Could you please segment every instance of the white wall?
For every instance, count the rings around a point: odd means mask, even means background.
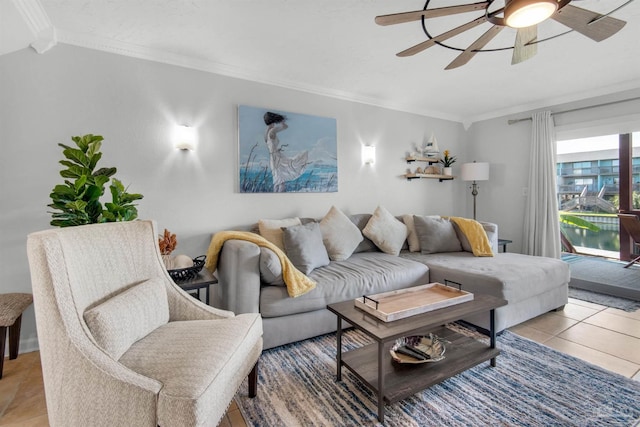
[[[458,181],[417,180],[409,182],[400,177],[408,166],[403,159],[413,143],[420,143],[434,131],[441,150],[449,149],[462,160],[466,134],[460,124],[295,91],[66,45],[59,45],[42,56],[29,49],[0,56],[0,174],[1,292],[30,292],[31,287],[25,245],[28,233],[49,227],[48,203],[50,190],[63,179],[59,176],[61,153],[58,143],[73,144],[70,136],[91,133],[104,135],[102,166],[118,167],[117,177],[133,191],[145,195],[139,204],[139,217],[156,219],[160,230],[167,228],[178,235],[178,252],[194,256],[205,253],[212,232],[253,224],[260,218],[280,218],[294,215],[322,217],[333,204],[349,213],[372,212],[379,203],[395,214],[407,213],[457,215],[462,212],[466,194],[464,183]],[[322,194],[241,194],[237,192],[237,104],[242,104],[337,118],[339,192]],[[172,126],[177,123],[188,123],[198,128],[200,143],[196,152],[182,152],[173,148],[170,138]],[[22,351],[36,348],[35,322],[31,306],[23,318]],[[377,146],[377,160],[374,166],[362,166],[360,145],[364,143]]]
[[[525,199],[523,195],[523,188],[527,186],[527,177],[529,160],[530,128],[530,122],[522,122],[508,127],[506,118],[499,118],[473,124],[469,130],[468,141],[468,152],[474,161],[490,163],[490,177],[488,181],[479,182],[479,187],[477,199],[477,220],[490,220],[498,224],[500,238],[510,239],[514,242],[507,247],[509,252],[520,252],[521,248],[522,233]],[[471,217],[472,209],[472,199],[470,195],[467,199],[467,215]]]

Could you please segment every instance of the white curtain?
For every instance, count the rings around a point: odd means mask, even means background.
[[[530,166],[528,182],[528,196],[526,200],[524,224],[524,240],[523,248],[525,253],[531,255],[559,258],[561,253],[559,219],[556,194],[556,146],[554,126],[550,110],[532,114],[532,124],[530,158]]]

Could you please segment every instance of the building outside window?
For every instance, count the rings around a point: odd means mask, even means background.
[[[557,145],[557,193],[559,210],[564,213],[577,216],[595,224],[600,228],[600,232],[593,232],[561,223],[561,230],[579,252],[618,258],[620,248],[618,219],[620,182],[619,135],[609,135],[607,136],[559,141]],[[634,209],[640,209],[640,133],[636,132],[632,136],[632,177],[633,205]]]

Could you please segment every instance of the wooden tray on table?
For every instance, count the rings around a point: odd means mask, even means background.
[[[356,307],[386,322],[390,322],[396,320],[473,300],[473,294],[462,290],[461,285],[456,283],[461,288],[453,287],[436,282],[424,285],[357,298],[354,303]],[[445,283],[455,283],[449,281]]]

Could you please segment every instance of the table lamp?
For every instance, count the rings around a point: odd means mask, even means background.
[[[471,190],[472,188],[473,202],[473,219],[476,220],[476,197],[478,193],[478,188],[477,181],[485,181],[489,179],[489,163],[483,162],[478,163],[475,161],[472,163],[466,163],[461,165],[461,179],[465,181],[472,181]]]

